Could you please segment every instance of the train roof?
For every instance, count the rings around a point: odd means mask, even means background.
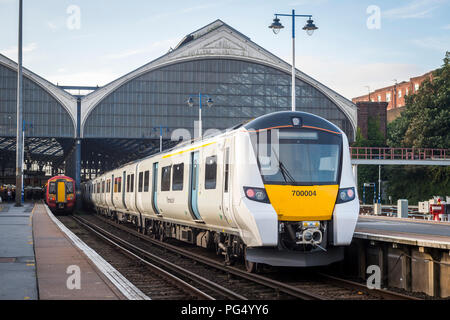
[[[328,131],[333,133],[342,134],[342,130],[335,125],[329,121],[316,115],[304,112],[296,111],[281,111],[268,114],[257,118],[245,124],[244,127],[248,130],[256,130],[267,129],[277,127],[288,127],[309,128],[323,130]],[[298,117],[299,121],[298,124],[294,126],[293,119]]]
[[[60,179],[64,179],[74,181],[74,179],[70,177],[62,175],[57,175],[59,176],[55,176],[48,179],[48,181],[51,181]]]
[[[287,126],[318,129],[342,135],[343,131],[335,125],[329,121],[313,114],[297,111],[280,111],[267,114],[254,119],[245,121],[234,126],[211,135],[203,136],[203,140],[214,138],[231,132],[240,128],[244,128],[247,130],[253,130],[266,129],[274,127],[283,127]],[[160,152],[149,155],[140,159],[137,159],[124,164],[112,170],[116,170],[133,164],[137,162],[150,158],[162,153],[167,153],[176,149],[184,147],[200,141],[199,138],[195,138],[188,141],[181,142],[173,147]],[[300,118],[300,126],[293,126],[293,118]],[[101,177],[105,174],[103,174],[91,180],[94,180]]]

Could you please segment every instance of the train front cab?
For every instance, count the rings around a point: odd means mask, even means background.
[[[47,203],[51,211],[55,213],[70,213],[73,211],[75,203],[74,185],[74,181],[65,177],[60,177],[53,179],[49,179],[47,187]]]
[[[277,224],[277,247],[254,247],[247,250],[246,259],[253,262],[287,266],[311,266],[326,265],[343,259],[343,246],[350,245],[359,211],[359,204],[352,172],[347,138],[341,130],[329,122],[318,117],[300,112],[284,112],[262,117],[247,125],[258,168],[261,175],[262,188],[255,188],[244,183],[244,194],[249,205],[256,202],[265,202],[271,205],[276,214],[271,223],[273,231]]]

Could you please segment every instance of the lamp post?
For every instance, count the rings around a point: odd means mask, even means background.
[[[284,26],[280,22],[279,16],[285,16],[292,17],[292,86],[291,90],[292,92],[292,101],[291,103],[292,111],[295,111],[295,52],[295,17],[307,17],[308,19],[306,25],[302,29],[306,31],[308,35],[312,36],[314,30],[318,29],[313,22],[312,15],[296,15],[294,10],[292,10],[292,14],[281,14],[275,13],[275,18],[273,19],[273,23],[269,26],[276,35]]]
[[[163,129],[167,131],[165,132],[169,132],[169,127],[160,125],[159,127],[160,143],[160,152],[162,152],[162,141],[163,133]],[[157,132],[158,128],[158,127],[154,128],[153,127],[153,131]]]
[[[213,105],[213,101],[212,98],[207,95],[200,93],[198,94],[199,106],[199,136],[201,140],[202,138],[202,97],[207,98],[206,102],[208,107],[210,107]],[[194,101],[193,97],[197,96],[195,95],[191,95],[187,101],[187,104],[191,107],[195,106],[194,105]]]
[[[23,0],[19,0],[19,15],[18,38],[18,56],[17,89],[17,121],[16,152],[16,185],[15,206],[18,207],[22,206],[21,195],[23,187],[23,141],[22,120],[23,115],[22,92],[22,48],[22,32]]]
[[[25,166],[24,158],[25,140],[25,133],[27,129],[27,128],[31,129],[33,128],[33,124],[32,122],[28,122],[24,120],[23,119],[22,126],[22,147],[23,145],[22,157],[21,161],[22,165],[22,171]],[[22,185],[21,192],[21,201],[24,202],[24,183],[23,185],[24,178],[24,174],[22,174],[21,185]],[[27,170],[29,171],[29,169],[27,166]],[[17,189],[16,187],[16,191],[17,193]]]

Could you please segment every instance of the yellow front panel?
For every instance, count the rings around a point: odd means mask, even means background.
[[[65,186],[65,182],[60,181],[58,182],[57,193],[57,202],[66,202]]]
[[[266,191],[271,203],[278,215],[278,220],[283,221],[300,221],[323,220],[331,220],[338,191],[338,185],[297,186],[281,185],[265,185]]]

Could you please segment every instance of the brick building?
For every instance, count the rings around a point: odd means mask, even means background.
[[[365,95],[353,98],[352,100],[355,104],[358,102],[387,102],[387,121],[390,122],[399,116],[405,105],[405,96],[415,93],[418,91],[423,81],[427,79],[432,79],[432,71],[420,76],[413,77],[408,81],[404,81],[390,86],[378,89]]]

